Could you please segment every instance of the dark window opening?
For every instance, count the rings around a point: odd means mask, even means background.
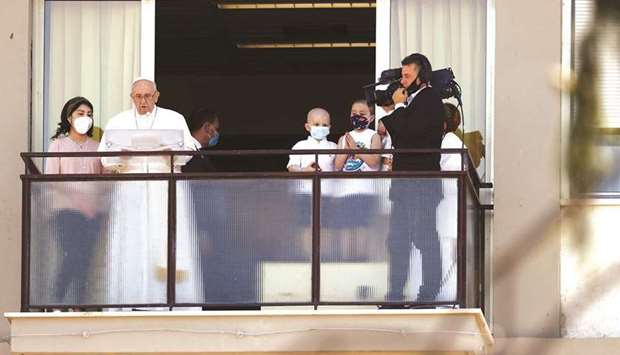
[[[303,127],[307,112],[314,107],[323,107],[330,112],[332,120],[330,140],[334,141],[349,128],[349,113],[351,102],[364,96],[361,86],[373,82],[375,63],[375,8],[313,9],[229,10],[218,8],[218,1],[174,0],[157,0],[156,5],[156,78],[161,95],[159,105],[176,110],[188,117],[193,109],[206,106],[217,111],[223,119],[224,128],[218,149],[289,149],[296,142],[308,136]],[[224,170],[285,170],[286,156],[273,159],[234,160],[226,157]],[[342,48],[251,48],[257,45],[327,44],[369,43],[366,47]]]

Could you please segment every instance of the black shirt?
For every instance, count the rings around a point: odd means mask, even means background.
[[[430,88],[425,88],[420,91],[406,107],[399,108],[381,119],[390,135],[394,149],[440,149],[443,132],[443,120],[444,112],[442,100],[436,92]],[[431,154],[395,154],[393,161],[393,171],[440,170],[440,153]]]
[[[214,165],[206,154],[200,154],[192,157],[192,159],[185,164],[182,168],[182,172],[192,173],[205,172],[213,172],[217,170]],[[202,148],[198,151],[203,153],[206,149]]]

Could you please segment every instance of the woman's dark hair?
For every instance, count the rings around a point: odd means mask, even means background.
[[[81,105],[85,105],[89,107],[93,111],[94,111],[92,103],[84,97],[74,97],[67,101],[63,107],[61,113],[60,122],[58,123],[58,127],[55,134],[53,135],[51,139],[55,139],[62,135],[65,135],[69,133],[71,125],[68,119]],[[87,136],[92,137],[93,130],[94,126],[87,131]]]
[[[444,105],[444,122],[446,122],[446,128],[444,133],[453,132],[457,130],[461,122],[460,113],[458,109],[455,105],[451,103],[445,102]]]

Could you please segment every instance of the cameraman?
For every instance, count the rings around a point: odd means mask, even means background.
[[[438,234],[436,228],[436,209],[442,197],[442,189],[441,180],[436,178],[419,178],[415,179],[393,179],[390,194],[393,205],[390,220],[390,229],[387,239],[387,246],[390,257],[389,262],[389,290],[385,301],[405,302],[404,290],[410,267],[409,263],[412,245],[420,250],[422,257],[422,282],[417,297],[417,302],[434,302],[441,286],[442,267]],[[382,107],[389,114],[381,119],[390,135],[394,146],[400,149],[440,149],[442,140],[444,111],[441,98],[430,86],[432,66],[423,54],[415,53],[405,57],[402,61],[400,87],[392,94],[393,105]],[[436,153],[427,154],[395,154],[393,161],[393,171],[439,171],[440,154]]]

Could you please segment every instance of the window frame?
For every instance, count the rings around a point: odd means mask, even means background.
[[[615,206],[620,205],[620,191],[610,192],[593,192],[582,195],[572,194],[570,180],[568,158],[568,148],[571,143],[570,132],[575,112],[575,100],[574,93],[567,90],[561,90],[560,94],[561,104],[561,113],[560,117],[561,135],[560,145],[561,149],[560,178],[560,206],[585,205],[610,206]],[[561,76],[562,80],[574,80],[576,70],[575,65],[578,52],[578,48],[576,48],[575,15],[575,0],[562,0],[562,29],[561,52]],[[600,135],[618,135],[619,129],[612,126],[608,127],[602,126],[597,129]]]
[[[45,4],[55,0],[33,0],[32,7],[32,30],[31,99],[28,146],[31,151],[45,151],[49,142],[46,139],[50,117],[56,117],[55,113],[50,114],[47,110],[45,92],[46,82],[48,75],[46,64],[48,61],[46,48],[49,39],[46,26],[48,13]],[[155,7],[156,0],[119,0],[123,1],[139,1],[141,5],[140,16],[140,76],[154,78],[155,72]]]

